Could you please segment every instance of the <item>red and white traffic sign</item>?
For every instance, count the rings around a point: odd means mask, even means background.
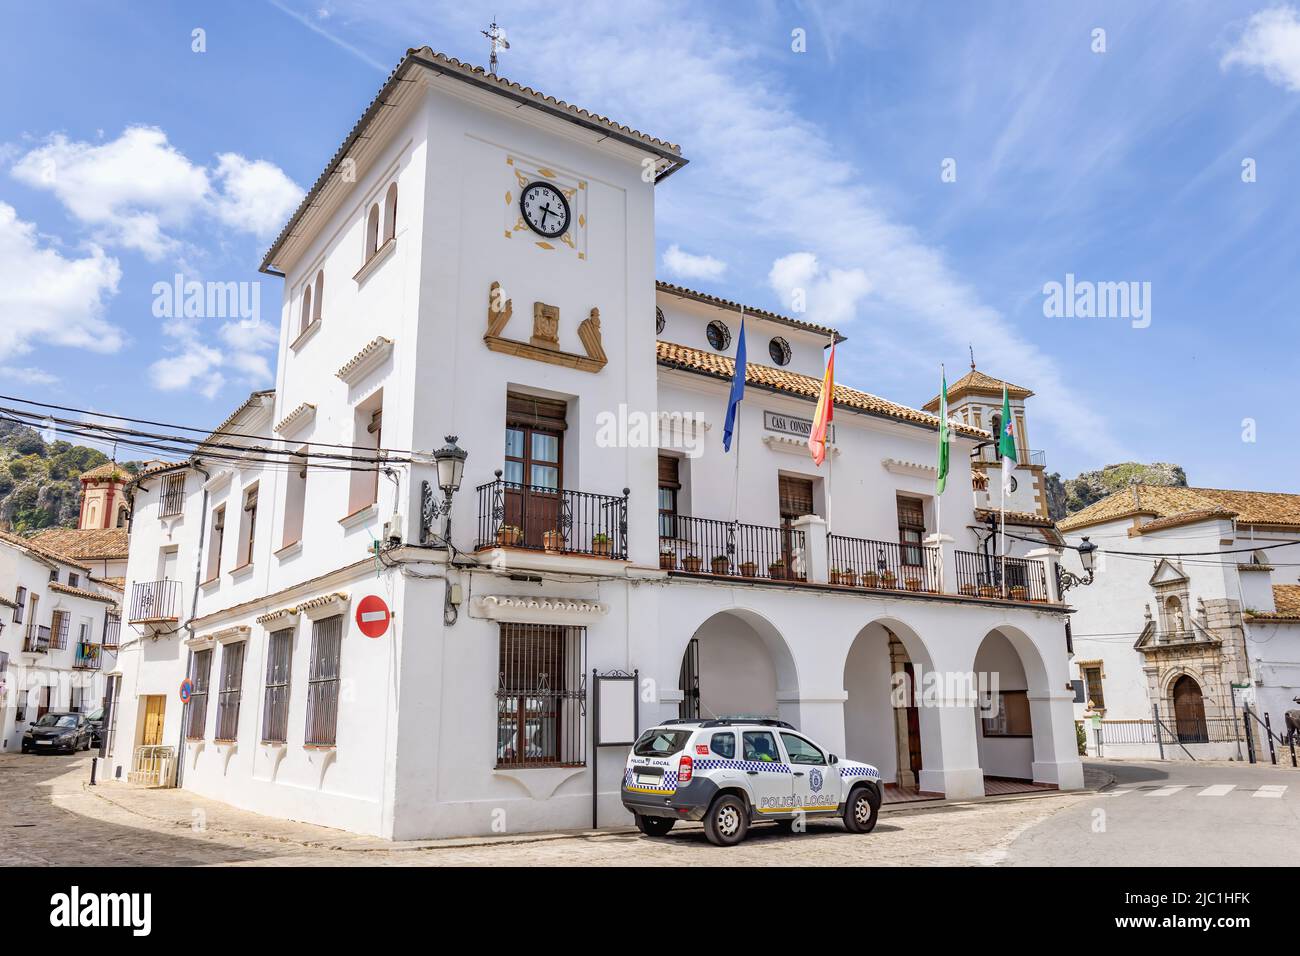
[[[383,635],[388,629],[391,617],[391,613],[385,601],[377,595],[368,595],[359,601],[356,612],[356,621],[359,628],[364,635],[371,638],[377,638]]]

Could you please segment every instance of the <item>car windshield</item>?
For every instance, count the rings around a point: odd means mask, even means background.
[[[67,715],[45,714],[37,723],[37,727],[54,727],[73,728],[77,726],[77,717],[74,715]]]
[[[634,746],[634,755],[641,756],[666,757],[674,754],[681,750],[692,735],[693,730],[655,728],[645,732]]]
[[[88,714],[86,719],[89,721],[103,721],[103,708],[101,707]]]

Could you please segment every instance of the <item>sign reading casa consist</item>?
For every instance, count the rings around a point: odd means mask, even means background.
[[[357,606],[356,615],[356,621],[359,628],[364,635],[371,638],[377,638],[381,636],[387,631],[391,616],[390,611],[385,601],[377,595],[368,595],[360,600]]]

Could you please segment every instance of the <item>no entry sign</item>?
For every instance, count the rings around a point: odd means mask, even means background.
[[[366,636],[372,638],[378,638],[386,632],[389,626],[391,615],[390,611],[385,601],[377,595],[368,595],[360,600],[357,606],[356,615],[356,622],[361,632]]]
[[[194,686],[192,679],[186,678],[181,683],[179,689],[179,696],[182,703],[187,703],[192,695]]]

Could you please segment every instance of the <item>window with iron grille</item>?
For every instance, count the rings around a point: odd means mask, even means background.
[[[585,766],[585,719],[586,699],[585,662],[586,628],[533,624],[501,624],[500,637],[497,732],[497,767]]]
[[[52,615],[50,649],[66,649],[70,623],[70,616],[67,612],[55,611]]]
[[[186,705],[185,721],[186,727],[186,737],[192,739],[201,739],[205,736],[206,722],[206,713],[212,652],[210,648],[195,652],[191,660],[191,671],[190,676],[193,686],[189,701]]]
[[[273,632],[269,638],[268,656],[265,689],[262,737],[263,742],[284,743],[287,739],[293,633],[292,628]]]
[[[1105,703],[1102,682],[1103,675],[1101,665],[1082,667],[1086,688],[1086,697],[1093,710],[1105,710]]]
[[[182,514],[184,503],[185,473],[166,475],[163,481],[159,512],[159,517],[168,517]]]
[[[215,739],[221,741],[235,741],[238,735],[238,723],[241,695],[242,674],[246,643],[242,642],[223,644],[221,682],[218,693],[218,707]]]
[[[317,746],[333,746],[336,742],[336,735],[339,699],[339,680],[343,616],[337,615],[313,622],[313,629],[308,679],[308,690],[305,744]]]

